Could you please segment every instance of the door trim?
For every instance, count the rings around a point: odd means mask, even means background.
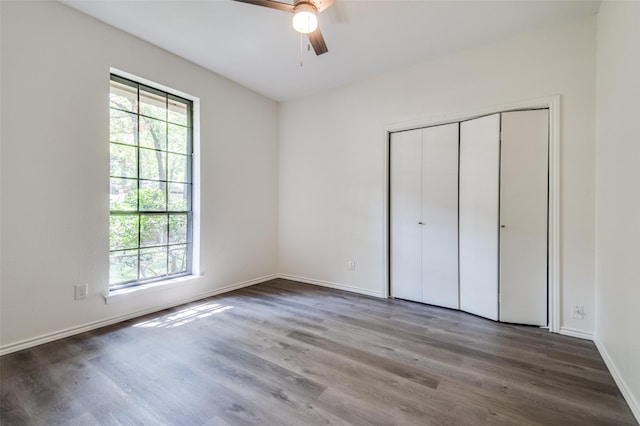
[[[560,252],[561,247],[560,228],[560,117],[561,96],[556,94],[551,96],[519,101],[507,104],[497,105],[461,113],[431,114],[409,120],[386,124],[382,129],[383,157],[383,213],[382,236],[383,240],[382,279],[382,288],[380,292],[388,298],[390,294],[390,269],[389,265],[390,257],[390,226],[389,222],[390,202],[390,133],[463,121],[497,113],[521,110],[549,108],[549,234],[548,249],[548,308],[549,316],[548,327],[550,331],[556,333],[560,333],[560,313],[561,275]]]

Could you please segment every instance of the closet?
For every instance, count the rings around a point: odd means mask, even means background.
[[[390,155],[391,165],[391,209],[390,213],[392,234],[391,245],[391,284],[393,297],[458,309],[458,145],[459,124],[444,125],[395,133],[391,135]]]
[[[460,203],[459,218],[460,238],[459,242],[460,260],[460,280],[459,284],[460,298],[460,309],[487,318],[498,320],[499,234],[498,228],[499,214],[500,139],[500,114],[461,122],[460,143],[460,186],[459,191]]]
[[[548,110],[503,112],[501,123],[500,236],[500,281],[499,315],[500,321],[545,326],[547,325],[548,275],[548,191],[549,181],[548,158]]]
[[[548,172],[548,109],[505,112],[456,123],[394,133],[390,137],[390,293],[393,297],[462,310],[494,320],[543,326],[547,324]]]

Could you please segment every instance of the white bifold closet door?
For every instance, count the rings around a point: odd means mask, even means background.
[[[391,182],[391,293],[394,297],[458,309],[458,295],[458,123],[391,134],[390,156]]]
[[[500,321],[543,326],[547,324],[547,303],[548,179],[548,109],[502,113],[501,129],[500,229]]]
[[[499,310],[498,306],[499,206],[500,140],[500,113],[463,122],[460,126],[459,248],[460,286],[460,309],[487,318],[498,320]]]
[[[458,151],[459,123],[449,124],[422,129],[422,234],[422,287],[423,291],[422,302],[434,305],[457,309],[459,308],[458,288]]]
[[[422,134],[421,130],[391,133],[390,145],[390,262],[391,296],[398,298],[417,301],[421,301],[422,293],[421,278],[422,274],[421,253],[422,240],[420,231],[421,211],[421,188]]]

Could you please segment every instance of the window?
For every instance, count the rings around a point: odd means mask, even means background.
[[[190,274],[192,262],[192,132],[192,102],[172,94],[111,74],[110,97],[110,257],[109,288],[113,290]]]

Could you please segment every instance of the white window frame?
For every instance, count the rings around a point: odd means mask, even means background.
[[[105,303],[111,303],[120,299],[124,296],[130,294],[143,294],[149,292],[181,286],[202,275],[200,271],[200,164],[200,99],[189,94],[138,76],[116,68],[109,68],[109,85],[111,81],[111,75],[115,75],[158,90],[183,98],[192,102],[192,152],[191,175],[192,190],[191,197],[191,239],[192,243],[191,250],[191,265],[189,274],[181,276],[170,276],[156,281],[140,282],[133,285],[116,289],[111,288],[108,279],[104,293]]]

